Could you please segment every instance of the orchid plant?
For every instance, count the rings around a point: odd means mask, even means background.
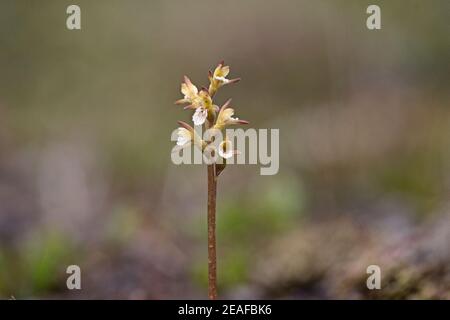
[[[230,69],[222,60],[217,66],[213,72],[208,71],[209,87],[203,87],[199,90],[186,75],[181,86],[181,91],[184,97],[174,104],[185,105],[184,109],[194,110],[192,120],[196,128],[200,128],[213,133],[207,138],[203,139],[192,126],[182,121],[178,121],[180,126],[177,132],[177,144],[181,149],[193,145],[201,150],[205,155],[207,150],[209,155],[213,155],[217,152],[220,157],[215,156],[213,161],[209,161],[207,166],[208,188],[207,214],[208,236],[208,295],[210,299],[217,299],[217,274],[216,251],[216,205],[217,179],[220,174],[226,167],[226,160],[239,152],[233,149],[232,142],[226,137],[221,141],[215,141],[215,133],[219,132],[222,138],[222,131],[230,125],[243,124],[249,123],[234,116],[234,109],[230,107],[231,99],[225,102],[220,108],[215,104],[213,99],[218,90],[225,85],[237,83],[241,78],[227,79]]]

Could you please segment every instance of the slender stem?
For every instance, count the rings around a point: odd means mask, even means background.
[[[216,257],[216,200],[217,182],[216,180],[214,164],[207,166],[208,174],[208,201],[207,208],[208,238],[208,293],[209,299],[213,300],[217,298],[217,278],[216,274],[217,270]]]

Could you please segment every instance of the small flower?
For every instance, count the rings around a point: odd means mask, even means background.
[[[208,112],[214,114],[218,107],[213,105],[212,99],[207,89],[203,88],[199,91],[195,85],[191,81],[187,76],[184,76],[184,81],[181,85],[181,91],[184,96],[184,98],[176,101],[175,104],[189,104],[183,108],[188,109],[194,109],[195,112],[192,118],[195,125],[201,125],[205,122],[208,117]]]
[[[216,123],[214,126],[215,130],[216,129],[222,130],[225,126],[236,124],[248,124],[249,122],[245,120],[241,120],[238,118],[233,118],[234,113],[234,109],[230,108],[229,105],[231,101],[231,99],[230,99],[223,105],[219,112]]]
[[[226,78],[230,71],[230,70],[229,66],[225,66],[223,61],[221,61],[215,69],[214,72],[209,71],[209,81],[210,79],[209,94],[212,96],[216,93],[218,89],[224,85],[237,82],[241,80],[239,79],[241,78],[229,79]]]
[[[224,82],[228,82],[229,80],[225,78],[229,73],[230,69],[229,66],[224,66],[222,61],[216,68],[214,71],[213,76],[214,79]]]
[[[179,127],[178,129],[177,136],[178,134],[177,141],[177,145],[180,146],[184,146],[191,142],[193,137],[191,132],[187,129],[183,127]]]
[[[184,103],[194,104],[195,101],[198,100],[198,90],[197,88],[191,81],[187,76],[184,76],[184,81],[181,85],[181,91],[184,96],[184,98],[176,101],[175,104],[186,104]]]
[[[198,147],[202,150],[206,147],[206,142],[203,140],[201,138],[190,125],[182,121],[178,121],[179,126],[177,133],[177,145],[181,147],[189,146],[191,142],[194,142],[194,145]]]
[[[206,120],[208,115],[208,111],[207,109],[203,107],[198,107],[192,117],[192,119],[194,123],[194,125],[202,125]]]
[[[218,152],[221,157],[225,159],[231,158],[232,157],[234,153],[232,148],[232,144],[231,141],[226,139],[219,144],[219,148]]]
[[[216,112],[212,102],[212,100],[206,88],[202,88],[193,102],[193,103],[189,108],[195,109],[195,113],[193,114],[192,119],[195,125],[202,125],[207,120],[209,114]]]

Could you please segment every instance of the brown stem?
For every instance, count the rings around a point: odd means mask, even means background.
[[[208,202],[207,206],[208,240],[208,293],[209,299],[213,300],[217,298],[217,281],[216,272],[217,268],[216,261],[216,200],[217,182],[216,180],[214,164],[207,166],[208,174]]]

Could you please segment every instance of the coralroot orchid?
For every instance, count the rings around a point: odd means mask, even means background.
[[[216,201],[217,179],[219,175],[225,168],[227,159],[238,153],[237,150],[233,150],[232,142],[227,138],[222,141],[216,141],[214,138],[202,140],[193,128],[186,123],[179,121],[180,127],[177,132],[177,146],[184,148],[191,145],[191,142],[202,151],[210,150],[217,151],[222,161],[213,161],[207,165],[208,179],[208,192],[207,213],[208,235],[208,295],[210,299],[217,299],[217,279],[216,272],[217,268],[216,259]],[[185,105],[184,109],[191,109],[195,110],[192,116],[192,120],[195,126],[202,126],[211,133],[220,132],[228,126],[238,124],[248,124],[248,122],[234,117],[234,109],[230,108],[231,98],[220,108],[213,103],[213,97],[219,89],[225,85],[238,82],[240,78],[230,79],[226,78],[230,71],[229,66],[225,66],[223,60],[217,66],[213,72],[209,71],[208,76],[209,82],[209,89],[204,88],[198,89],[186,75],[181,86],[181,92],[184,97],[174,103]]]

